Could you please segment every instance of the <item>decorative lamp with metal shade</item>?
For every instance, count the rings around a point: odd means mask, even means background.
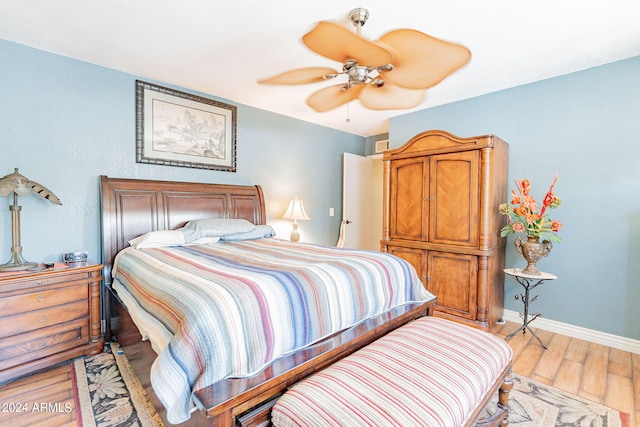
[[[300,220],[309,220],[310,218],[306,213],[304,209],[302,201],[297,198],[290,201],[287,209],[281,218],[291,220],[293,221],[293,229],[290,235],[290,240],[294,242],[298,242],[300,237],[297,221]]]
[[[20,233],[20,215],[21,207],[18,203],[18,196],[27,196],[34,193],[54,203],[61,205],[60,201],[56,195],[45,187],[38,183],[30,180],[25,177],[18,172],[16,167],[14,173],[7,175],[0,179],[0,195],[7,197],[13,192],[13,204],[8,207],[11,213],[12,229],[12,236],[11,259],[7,263],[0,265],[0,272],[5,271],[17,271],[24,270],[36,267],[37,263],[25,261],[22,255],[22,251]]]

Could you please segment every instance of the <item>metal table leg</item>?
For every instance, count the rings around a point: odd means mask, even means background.
[[[531,320],[529,317],[529,304],[537,299],[537,295],[530,299],[530,290],[531,290],[540,285],[547,279],[539,279],[533,282],[529,278],[518,276],[513,276],[524,289],[525,290],[524,295],[520,294],[520,297],[523,303],[524,307],[523,320],[523,325],[510,334],[505,338],[507,341],[521,331],[524,335],[527,330],[535,337],[541,346],[545,349],[547,348],[533,330],[528,326],[531,322],[541,315],[540,313],[533,314]]]

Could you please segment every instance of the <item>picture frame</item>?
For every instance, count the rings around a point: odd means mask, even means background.
[[[136,79],[136,162],[150,164],[236,172],[236,135],[237,107],[233,105],[142,81]]]

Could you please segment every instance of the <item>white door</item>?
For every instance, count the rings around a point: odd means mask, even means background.
[[[382,186],[383,174],[382,158],[365,157],[348,153],[343,153],[343,213],[340,237],[338,244],[346,248],[376,250],[380,250],[380,241],[382,237],[382,202],[383,190]]]

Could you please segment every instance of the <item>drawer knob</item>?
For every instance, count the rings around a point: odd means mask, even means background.
[[[38,347],[41,348],[41,349],[46,347],[46,342],[43,340],[42,340],[38,343]]]
[[[39,324],[40,323],[44,323],[42,322],[46,321],[46,316],[44,314],[40,314],[42,315],[39,315],[37,320]]]
[[[39,280],[35,283],[37,283],[37,285],[43,285],[43,281]]]
[[[39,295],[37,298],[38,303],[43,303],[45,301],[46,297],[43,295]]]

